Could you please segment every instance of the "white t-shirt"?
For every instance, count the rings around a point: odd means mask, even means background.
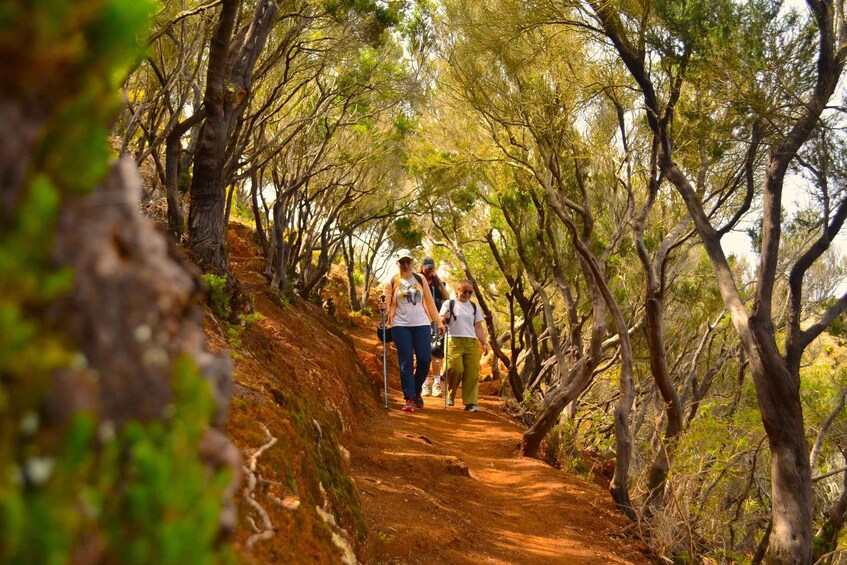
[[[422,286],[416,280],[413,275],[407,279],[401,279],[397,282],[394,299],[396,302],[396,308],[392,322],[392,326],[410,327],[419,326],[428,326],[431,322],[423,303],[424,297]]]
[[[451,318],[448,322],[449,336],[477,338],[474,325],[484,319],[480,308],[476,306],[476,314],[474,314],[474,306],[471,301],[463,302],[457,299],[454,302],[453,314],[456,318]],[[446,300],[442,305],[440,314],[443,316],[449,312],[451,300]]]

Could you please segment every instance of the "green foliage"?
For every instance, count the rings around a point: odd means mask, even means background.
[[[358,20],[363,37],[372,44],[378,43],[383,37],[384,31],[398,24],[400,20],[397,10],[398,4],[386,4],[372,0],[324,0],[323,5],[327,12],[338,17],[348,14],[354,14]]]
[[[843,313],[837,317],[829,327],[828,332],[833,335],[842,338],[847,338],[847,313]]]
[[[218,317],[224,320],[230,319],[231,309],[229,298],[227,277],[209,273],[202,276],[206,284],[209,291],[208,296],[208,300],[214,314]]]
[[[257,312],[246,314],[239,314],[238,319],[239,320],[238,324],[232,325],[227,328],[228,339],[231,347],[238,350],[242,345],[242,335],[244,330],[252,324],[261,320],[264,318],[261,313]]]
[[[198,456],[196,447],[211,418],[214,406],[209,382],[201,378],[192,361],[184,358],[177,362],[173,373],[174,412],[167,420],[143,425],[130,421],[116,436],[107,424],[97,425],[91,416],[82,413],[74,419],[58,456],[30,456],[20,468],[6,471],[13,478],[0,491],[0,558],[7,563],[69,563],[76,546],[88,540],[99,539],[102,561],[128,563],[217,563],[221,558],[213,548],[218,529],[221,496],[230,479],[228,471],[210,477]]]
[[[545,438],[543,445],[542,459],[554,467],[566,469],[570,473],[583,474],[588,471],[584,463],[579,457],[579,451],[576,443],[577,429],[575,422],[571,420],[561,419],[559,423],[550,430]]]
[[[397,219],[393,224],[393,240],[398,247],[415,248],[420,246],[423,238],[423,232],[414,218],[406,216]]]
[[[432,27],[433,12],[435,9],[434,3],[429,0],[418,0],[414,2],[413,7],[406,15],[400,27],[401,32],[408,42],[412,53],[424,53],[433,46],[435,39]]]
[[[109,536],[116,553],[124,563],[214,563],[219,560],[213,548],[218,529],[221,495],[231,478],[228,471],[223,471],[210,478],[197,453],[197,446],[213,414],[214,404],[209,382],[202,379],[191,361],[182,358],[177,364],[174,376],[174,415],[166,422],[153,422],[145,427],[135,423],[128,424],[123,432],[120,449],[113,452],[130,454],[119,474],[123,481],[117,496],[106,497],[109,503],[103,515],[110,528]]]
[[[339,447],[338,437],[342,432],[342,422],[339,414],[335,409],[328,407],[316,408],[297,399],[299,406],[291,411],[290,415],[296,431],[295,436],[301,438],[309,438],[314,436],[314,427],[313,420],[321,422],[322,438],[318,444],[310,442],[300,454],[305,460],[301,464],[306,470],[303,474],[314,481],[308,484],[313,500],[320,501],[324,496],[320,487],[326,490],[326,496],[334,515],[340,518],[342,523],[350,524],[355,535],[361,540],[367,536],[367,527],[356,487],[348,475],[344,472],[345,466]],[[292,491],[297,492],[294,469],[288,469]]]

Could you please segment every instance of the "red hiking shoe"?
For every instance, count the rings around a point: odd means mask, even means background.
[[[402,409],[402,411],[409,412],[414,412],[415,410],[415,403],[413,399],[407,399],[405,405]]]

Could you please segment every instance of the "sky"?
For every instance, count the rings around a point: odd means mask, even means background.
[[[746,258],[748,264],[754,269],[758,263],[758,257],[753,252],[750,239],[746,231],[758,216],[753,214],[745,221],[740,222],[737,228],[723,237],[721,243],[725,254]],[[811,201],[806,191],[802,189],[802,180],[796,176],[789,176],[786,180],[785,191],[783,197],[783,218],[790,218],[795,215],[798,210],[808,208]],[[833,242],[833,248],[840,253],[842,260],[847,260],[847,227],[840,232]],[[840,296],[847,292],[847,279],[840,284],[836,291],[836,296]]]

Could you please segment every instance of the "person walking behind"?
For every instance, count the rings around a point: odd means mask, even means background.
[[[462,399],[465,411],[478,412],[478,389],[480,365],[480,343],[484,354],[488,354],[488,345],[486,331],[483,326],[483,316],[476,304],[470,300],[474,292],[472,282],[464,279],[455,287],[457,298],[446,301],[439,312],[449,327],[447,350],[448,354],[447,362],[448,406],[454,406],[458,384],[462,384]]]
[[[434,260],[430,257],[425,257],[422,262],[420,272],[426,280],[433,298],[437,311],[441,309],[443,302],[450,296],[444,283],[437,274]],[[443,360],[435,357],[432,357],[430,372],[433,382],[430,387],[429,378],[424,382],[421,393],[423,397],[429,396],[438,397],[442,395],[442,388],[441,384]],[[431,327],[432,337],[436,337],[437,327],[434,322]]]
[[[412,271],[413,259],[409,250],[401,250],[395,255],[399,272],[384,284],[384,294],[388,300],[380,303],[380,310],[387,310],[386,324],[390,327],[397,352],[400,371],[400,379],[405,401],[403,411],[414,412],[415,408],[423,408],[422,387],[428,375],[431,358],[431,323],[435,323],[438,331],[443,334],[446,328],[438,314],[431,292],[423,276]]]

